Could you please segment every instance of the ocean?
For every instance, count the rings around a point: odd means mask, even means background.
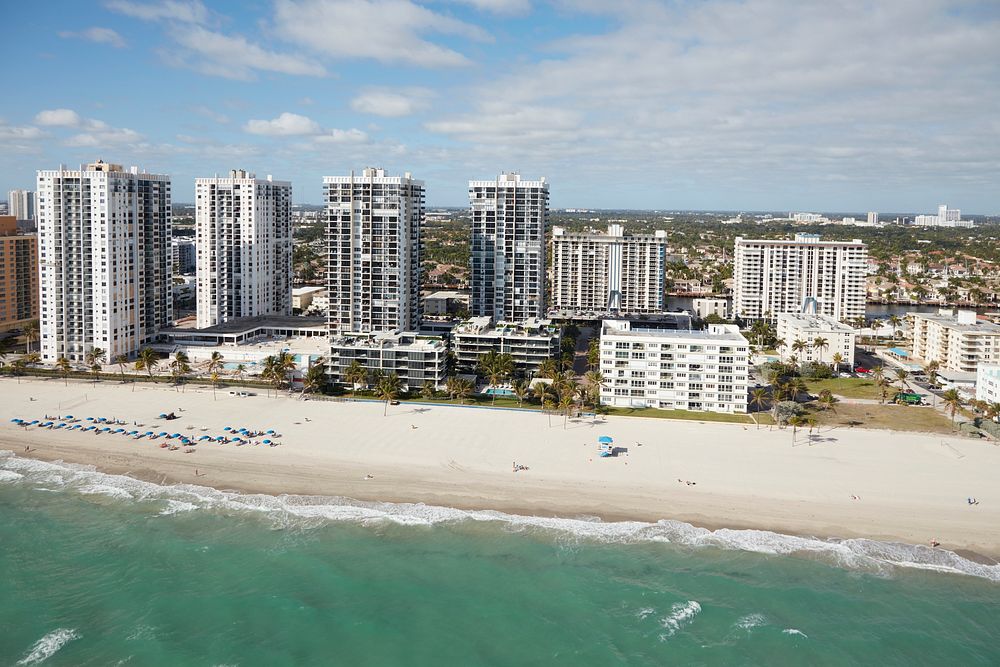
[[[1000,665],[1000,567],[981,565],[942,550],[861,540],[833,541],[784,536],[762,531],[709,531],[674,521],[605,523],[594,520],[533,518],[414,505],[363,503],[337,498],[263,496],[221,492],[198,486],[163,487],[82,467],[34,461],[0,453],[0,665],[552,665]]]

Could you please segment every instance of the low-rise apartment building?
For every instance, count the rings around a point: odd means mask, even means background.
[[[422,337],[415,333],[397,332],[378,332],[367,334],[352,334],[334,335],[330,342],[331,357],[327,367],[330,381],[346,385],[346,370],[356,361],[369,372],[369,383],[373,383],[378,375],[388,375],[394,373],[400,378],[404,390],[418,390],[429,380],[438,388],[444,387],[447,374],[447,358],[448,350],[446,344],[440,339]]]
[[[606,405],[621,407],[641,407],[734,413],[747,413],[749,365],[749,344],[735,325],[710,325],[707,330],[690,331],[643,328],[641,322],[618,320],[606,320],[602,323],[600,343],[600,370],[606,381],[601,390],[601,402]]]
[[[974,311],[953,311],[941,308],[937,314],[927,313],[908,313],[913,322],[912,345],[912,356],[922,363],[937,361],[940,370],[975,374],[980,363],[990,364],[1000,362],[1000,325],[978,319]]]
[[[777,337],[783,343],[779,348],[781,360],[786,361],[793,357],[800,363],[818,362],[828,364],[833,364],[834,355],[840,353],[843,363],[854,369],[857,332],[851,327],[829,316],[805,313],[784,313],[777,316]],[[826,340],[826,345],[817,347],[814,343],[818,339]],[[805,348],[797,349],[796,341],[805,342]]]
[[[980,364],[977,370],[976,387],[976,399],[990,403],[1000,403],[1000,364]]]
[[[558,357],[560,352],[561,330],[549,320],[533,319],[516,323],[502,322],[495,323],[490,316],[472,317],[457,325],[452,332],[452,342],[458,370],[469,372],[474,372],[482,356],[492,351],[511,355],[517,372],[529,376],[537,372],[540,366],[546,359]]]

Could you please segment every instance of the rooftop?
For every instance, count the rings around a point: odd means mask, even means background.
[[[195,332],[209,334],[235,334],[261,328],[284,329],[326,329],[327,323],[325,317],[271,316],[262,316],[249,318],[241,318],[202,329],[195,329],[191,327],[168,327],[161,329],[161,333],[182,333]]]
[[[956,314],[945,311],[938,313],[920,313],[912,312],[907,315],[937,323],[950,329],[960,331],[981,333],[1000,334],[1000,326],[989,321],[977,319],[973,311],[960,311]]]
[[[702,330],[680,330],[643,328],[641,323],[618,320],[605,320],[602,324],[601,335],[641,337],[646,338],[653,337],[661,339],[682,340],[727,341],[746,345],[748,342],[735,325],[710,325],[708,329]],[[632,328],[635,323],[638,327]]]
[[[791,320],[797,328],[824,331],[832,331],[844,333],[854,333],[855,329],[831,317],[819,314],[803,313],[782,313],[777,316],[778,323]]]

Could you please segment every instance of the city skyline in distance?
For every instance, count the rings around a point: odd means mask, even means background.
[[[994,181],[1000,165],[1000,129],[993,113],[1000,101],[999,7],[987,2],[844,3],[836,8],[714,2],[694,4],[627,1],[610,8],[588,2],[548,4],[529,0],[457,0],[453,2],[276,0],[238,11],[185,0],[163,3],[111,0],[90,5],[10,7],[7,85],[20,92],[0,119],[0,190],[34,188],[35,170],[104,160],[171,175],[175,202],[193,201],[194,179],[241,168],[293,182],[295,203],[321,203],[322,177],[379,166],[396,175],[408,172],[427,183],[428,206],[463,206],[469,182],[509,171],[552,182],[552,208],[676,210],[934,211],[943,201],[973,215],[1000,211]]]

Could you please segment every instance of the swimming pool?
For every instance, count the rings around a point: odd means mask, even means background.
[[[511,397],[516,396],[513,390],[506,388],[489,387],[482,392],[487,395],[491,395]]]

